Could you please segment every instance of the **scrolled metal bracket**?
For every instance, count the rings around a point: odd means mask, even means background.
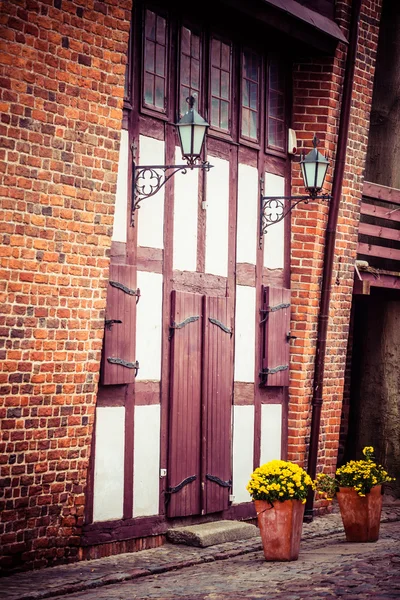
[[[330,194],[320,194],[293,196],[264,196],[264,181],[262,177],[260,180],[260,233],[259,244],[261,249],[264,234],[266,234],[269,227],[283,220],[298,204],[303,202],[307,204],[310,202],[320,200],[328,202],[333,198]]]
[[[135,226],[135,213],[140,207],[141,202],[145,199],[154,196],[176,173],[181,172],[185,175],[188,170],[199,169],[207,173],[213,166],[207,161],[197,164],[173,165],[136,165],[134,159],[136,149],[133,143],[131,148],[133,159],[132,188],[132,204],[131,225]]]

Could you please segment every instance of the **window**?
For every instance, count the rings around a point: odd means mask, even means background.
[[[285,151],[285,85],[284,70],[280,62],[274,58],[270,60],[269,68],[267,104],[267,135],[266,146],[272,148]]]
[[[200,37],[187,28],[182,26],[181,33],[180,66],[179,110],[181,116],[187,112],[187,107],[186,99],[192,95],[197,95],[197,104],[199,107],[200,101],[200,88],[201,66],[201,56]]]
[[[166,113],[167,55],[167,26],[166,19],[149,10],[145,10],[145,28],[143,58],[143,106],[162,113]]]
[[[211,126],[226,132],[230,133],[231,92],[231,46],[217,39],[213,38],[211,41],[211,71],[210,75],[211,91],[210,122]]]
[[[260,100],[260,67],[261,61],[259,56],[252,51],[246,50],[242,53],[242,70],[241,93],[241,136],[257,142],[259,139],[259,122]]]

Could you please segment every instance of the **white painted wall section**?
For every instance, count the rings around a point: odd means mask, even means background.
[[[239,164],[238,177],[238,204],[237,227],[237,250],[236,263],[245,263],[256,264],[256,255],[259,233],[257,219],[257,212],[259,200],[258,170],[254,167],[247,165]]]
[[[93,521],[102,521],[123,518],[124,469],[124,447],[125,413],[125,407],[105,407],[96,409],[95,467],[94,480]]]
[[[254,425],[254,406],[246,406],[234,405],[233,430],[233,487],[234,503],[251,502],[251,497],[246,488],[253,470]]]
[[[140,209],[135,212],[135,221],[138,225],[138,245],[144,247],[149,247],[163,249],[164,206],[165,188],[163,187],[158,193],[151,197],[143,200],[140,205]],[[139,147],[139,157],[137,163],[142,166],[149,165],[165,165],[165,146],[163,141],[145,136],[140,136]],[[150,172],[145,180],[147,184],[145,191],[148,192],[151,184],[154,184],[154,179],[150,179]]]
[[[128,132],[122,129],[121,133],[120,148],[117,179],[116,199],[113,228],[112,241],[126,242],[127,238],[127,213],[128,191],[128,165],[129,149]]]
[[[133,500],[133,517],[151,515],[155,515],[159,513],[159,486],[160,464],[160,405],[152,405],[148,406],[135,406],[134,429],[134,477]]]
[[[267,232],[264,236],[264,266],[271,269],[284,268],[284,220],[283,220],[268,227]],[[271,173],[265,173],[264,194],[266,196],[283,196],[285,192],[285,178]]]
[[[263,464],[271,460],[280,459],[281,455],[282,417],[282,404],[263,404],[261,408],[261,443],[260,464]]]
[[[141,297],[137,307],[136,344],[136,358],[139,362],[140,366],[136,380],[148,380],[159,381],[161,376],[161,355],[162,327],[162,293],[163,279],[161,274],[149,272],[137,271],[137,285],[141,292]]]
[[[234,380],[242,382],[254,382],[255,356],[255,318],[256,296],[256,289],[249,286],[243,286],[237,285],[236,290],[235,334],[235,353]]]
[[[198,168],[193,170],[188,169],[186,174],[178,173],[174,176],[175,195],[174,198],[174,217],[173,240],[173,269],[184,271],[196,271],[197,263],[197,235],[198,213],[198,192],[199,172]],[[175,164],[182,164],[182,156],[181,149],[177,146],[175,154]]]
[[[206,227],[205,272],[226,277],[228,273],[228,238],[229,216],[229,161],[212,156],[208,156],[207,159],[213,167],[210,171],[205,174],[207,190]]]

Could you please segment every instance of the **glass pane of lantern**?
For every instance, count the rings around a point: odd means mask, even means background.
[[[200,154],[202,147],[206,129],[206,127],[197,125],[194,129],[193,144],[193,153],[195,156]]]
[[[191,149],[191,126],[181,126],[177,128],[179,133],[180,138],[182,151],[184,155],[186,155],[190,153]]]
[[[315,181],[316,163],[314,162],[305,162],[304,164],[305,186],[306,188],[315,189],[316,185],[315,186]]]
[[[317,188],[322,188],[324,181],[328,165],[324,162],[320,163],[318,163],[317,180]]]

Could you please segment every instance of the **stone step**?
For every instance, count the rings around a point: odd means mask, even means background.
[[[239,521],[223,520],[213,522],[172,528],[167,531],[167,540],[172,543],[200,547],[206,547],[223,543],[253,538],[259,535],[259,529],[254,525]]]

